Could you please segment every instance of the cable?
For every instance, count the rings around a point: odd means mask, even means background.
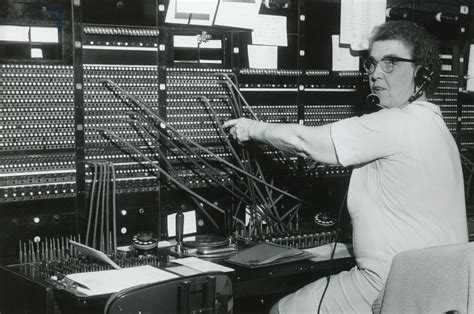
[[[142,132],[136,131],[141,135],[143,140],[148,141],[142,136],[147,136],[153,140],[161,142],[165,140],[165,147],[169,147],[166,142],[173,144],[179,150],[191,161],[194,163],[193,156],[195,156],[211,170],[215,168],[203,160],[194,150],[197,148],[207,153],[221,163],[229,167],[233,170],[232,175],[238,177],[236,171],[245,177],[238,179],[247,181],[249,195],[245,195],[245,199],[250,199],[252,203],[258,204],[262,204],[263,211],[256,213],[268,222],[273,221],[277,223],[274,227],[285,229],[285,225],[281,221],[273,200],[271,190],[277,191],[301,203],[308,203],[301,199],[283,190],[279,189],[272,184],[268,183],[264,177],[263,172],[259,166],[255,174],[251,166],[249,152],[244,148],[241,153],[242,160],[233,149],[233,145],[229,142],[216,113],[212,105],[206,97],[202,96],[193,96],[205,103],[216,125],[217,132],[220,137],[225,143],[238,165],[238,167],[215,154],[211,151],[195,142],[188,137],[182,134],[171,126],[145,103],[141,100],[131,95],[111,80],[107,79],[101,81],[123,100],[127,102],[134,110],[137,114],[132,114],[136,124],[135,127],[141,128]],[[226,84],[232,84],[228,87],[235,102],[230,101],[231,107],[238,116],[243,116],[242,106],[236,106],[237,101],[233,92],[234,88],[239,94],[239,102],[243,97],[229,77],[225,75],[227,79]],[[161,168],[154,165],[150,165],[153,167],[172,181],[172,177]],[[212,178],[215,184],[220,185],[211,174],[206,171],[201,169],[202,172],[195,174],[204,175]],[[246,101],[242,99],[245,103],[246,109],[252,113],[255,119],[257,118]],[[139,120],[146,122],[152,130],[148,130],[146,126],[141,124]],[[295,211],[291,218],[293,218],[300,206],[295,206],[291,209]],[[184,181],[176,185],[183,189]],[[157,132],[162,136],[157,137],[152,133]],[[264,191],[257,183],[264,184]],[[184,190],[194,197],[198,197],[185,189]],[[154,150],[151,146],[147,145],[149,149]],[[126,141],[122,141],[123,144],[127,145]],[[165,132],[167,128],[171,133]],[[114,135],[107,132],[110,137]],[[190,153],[184,150],[185,147]],[[130,145],[129,148],[135,148]]]
[[[105,203],[106,213],[105,224],[106,224],[105,228],[106,232],[106,238],[105,242],[106,252],[110,252],[111,251],[111,247],[110,242],[111,244],[110,233],[110,224],[109,220],[110,220],[109,216],[110,208],[109,204],[110,194],[110,171],[111,167],[109,162],[105,162],[106,172],[106,189],[105,187],[106,193]]]
[[[116,253],[117,247],[117,238],[116,217],[116,180],[115,167],[114,163],[111,164],[112,176],[112,206],[113,222],[112,220],[113,226],[113,249],[114,253]]]
[[[106,129],[100,128],[94,128],[92,129],[101,133],[99,134],[106,135],[109,139],[113,138],[120,142],[126,146],[131,150],[148,162],[150,166],[154,167],[158,172],[163,174],[178,187],[198,199],[202,202],[213,208],[224,215],[225,211],[219,207],[198,194],[191,190],[191,189],[184,185],[159,166],[153,163],[152,161],[136,148],[125,140],[116,135],[110,131]],[[235,220],[242,224],[245,224],[238,217],[234,217]]]
[[[85,243],[87,245],[89,245],[89,240],[91,225],[92,219],[92,215],[94,200],[93,202],[95,191],[95,187],[97,180],[97,164],[93,162],[94,169],[94,173],[92,181],[92,185],[90,195],[90,200],[89,205],[90,203],[89,209],[87,227]]]
[[[320,314],[322,303],[329,285],[332,273],[332,267],[334,256],[338,241],[339,234],[341,233],[340,228],[340,224],[342,213],[342,211],[345,206],[343,205],[347,204],[347,201],[348,189],[347,189],[339,209],[337,222],[336,231],[336,235],[334,243],[334,246],[332,250],[329,262],[329,272],[326,278],[327,280],[326,285],[321,296],[320,301],[318,307],[317,313]]]
[[[207,97],[201,96],[196,96],[196,98],[201,99],[207,106],[215,122],[217,127],[218,133],[225,142],[230,150],[232,154],[241,167],[248,172],[252,171],[251,170],[250,165],[250,157],[249,153],[246,149],[242,152],[247,163],[244,164],[249,167],[244,167],[240,159],[227,138],[223,128],[213,107],[209,101]],[[283,224],[282,223],[277,210],[270,191],[267,186],[264,186],[266,193],[267,197],[264,196],[262,192],[256,184],[248,178],[248,185],[250,189],[249,193],[250,192],[252,199],[255,195],[260,197],[260,203],[267,203],[267,198],[270,204],[269,206],[264,206],[266,216],[271,215],[275,215],[276,219],[275,219],[279,224]],[[260,163],[256,163],[256,172],[257,176],[266,181],[262,170],[259,164]],[[256,116],[247,104],[255,119],[259,120]],[[270,211],[273,209],[274,212]]]
[[[179,150],[196,168],[199,168],[202,173],[198,173],[198,172],[192,169],[191,170],[195,173],[201,178],[205,176],[218,186],[222,188],[238,199],[245,199],[246,205],[251,205],[250,201],[252,201],[243,191],[234,186],[235,192],[223,184],[217,179],[208,171],[203,168],[180,147],[172,141],[169,141],[165,143],[162,142],[165,147],[169,144],[173,147]],[[134,123],[133,127],[139,128],[148,134],[149,137],[156,141],[164,140],[164,136],[157,137],[153,135],[143,126],[139,120],[134,120],[133,123]],[[199,159],[208,169],[217,173],[218,175],[218,170],[213,167],[203,159],[200,155],[196,154],[197,159]],[[173,168],[171,164],[164,157],[159,159],[169,167],[167,168]],[[159,152],[158,156],[160,157],[165,156],[158,147],[156,148]],[[159,134],[164,134],[158,129]],[[236,192],[241,194],[239,196]],[[171,151],[169,147],[167,148]]]
[[[94,228],[93,231],[92,247],[96,249],[99,248],[96,246],[97,236],[97,232],[98,222],[99,216],[100,204],[99,200],[101,199],[102,186],[103,180],[102,174],[103,176],[102,168],[101,164],[98,164],[99,177],[99,181],[97,191],[97,198],[95,212]]]
[[[189,138],[183,135],[177,130],[169,124],[162,118],[157,114],[148,108],[148,106],[137,98],[131,95],[113,81],[109,79],[105,79],[100,82],[110,85],[119,91],[124,95],[116,95],[127,100],[126,98],[131,101],[141,109],[145,111],[150,117],[155,119],[166,128],[171,131],[181,139],[183,144],[191,143],[195,147],[200,149],[213,157],[220,162],[242,174],[250,178],[267,186],[272,189],[281,193],[293,199],[303,203],[307,204],[309,203],[283,190],[278,188],[259,178],[243,170],[217,155],[208,149],[201,145],[193,141]]]
[[[105,163],[102,163],[101,166],[103,174],[102,175],[102,182],[103,180],[101,187],[102,187],[101,200],[101,209],[100,230],[100,241],[99,245],[100,251],[104,252],[105,250],[105,242],[104,231],[105,225],[104,227],[105,219],[105,212],[106,210],[105,206],[106,190],[106,186],[107,168]]]
[[[160,162],[164,163],[171,175],[175,175],[174,176],[178,182],[179,181],[183,186],[184,184],[178,175],[177,172],[171,164],[166,158],[162,158],[164,155],[159,148],[160,147],[156,147],[156,150],[158,150],[157,154],[154,152],[158,157]],[[191,196],[190,195],[191,200],[196,204],[207,217],[212,224],[217,228],[218,228],[218,226],[214,219],[213,219],[196,199],[195,197]],[[149,133],[143,125],[134,122],[134,127],[139,127],[144,131],[151,137],[152,137],[151,133]],[[172,187],[172,185],[169,186]],[[148,146],[148,141],[147,144]]]

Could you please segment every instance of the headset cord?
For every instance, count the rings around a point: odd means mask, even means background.
[[[343,199],[340,206],[338,214],[336,230],[336,234],[334,244],[334,246],[332,250],[329,262],[329,269],[328,274],[326,278],[327,280],[326,285],[321,296],[318,307],[317,314],[320,314],[320,312],[323,300],[329,285],[331,277],[332,271],[333,261],[338,241],[339,236],[341,233],[340,224],[343,210],[347,201],[348,189],[347,189]]]

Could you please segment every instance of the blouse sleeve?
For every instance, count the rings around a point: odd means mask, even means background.
[[[339,163],[344,166],[358,165],[389,156],[397,152],[403,128],[403,113],[396,109],[383,109],[377,112],[359,117],[353,117],[336,122],[331,125],[331,135],[338,159]]]

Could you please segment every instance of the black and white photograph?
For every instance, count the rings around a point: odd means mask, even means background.
[[[474,2],[470,0],[0,0],[0,314],[187,314],[460,313],[474,313],[474,221]]]

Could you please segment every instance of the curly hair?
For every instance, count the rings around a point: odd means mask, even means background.
[[[415,65],[427,68],[434,73],[432,79],[429,92],[432,92],[436,85],[441,69],[441,63],[439,45],[439,41],[424,28],[410,21],[402,20],[395,20],[393,21],[388,21],[374,28],[374,29],[369,40],[369,51],[371,50],[374,42],[385,40],[398,40],[404,43],[411,51],[412,59],[415,59]]]

